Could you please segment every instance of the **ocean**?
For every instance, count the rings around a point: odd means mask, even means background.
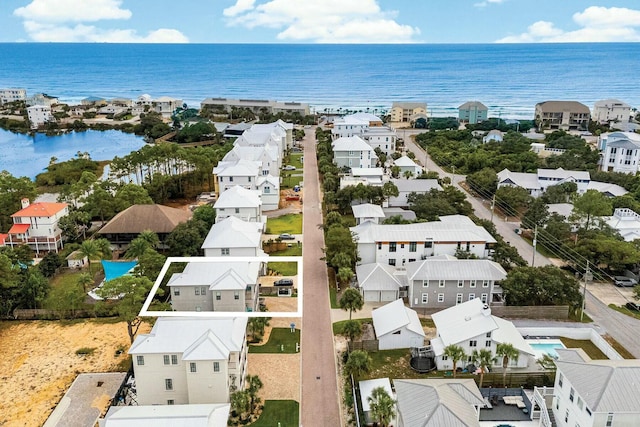
[[[454,45],[424,44],[390,45],[227,44],[158,45],[154,44],[100,44],[9,43],[0,45],[0,87],[24,87],[30,94],[40,92],[59,97],[62,101],[74,103],[88,96],[134,98],[146,92],[156,98],[165,95],[180,98],[195,108],[206,97],[219,97],[307,102],[318,112],[335,111],[339,108],[381,110],[390,108],[393,101],[418,101],[427,103],[430,115],[437,116],[457,115],[457,106],[469,100],[479,100],[489,107],[489,115],[503,118],[532,119],[535,103],[547,100],[577,100],[591,107],[599,99],[617,98],[635,106],[640,105],[640,87],[637,83],[640,43],[522,44],[458,44]]]

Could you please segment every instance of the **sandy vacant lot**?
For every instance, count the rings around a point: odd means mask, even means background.
[[[0,426],[41,426],[73,381],[78,373],[116,371],[119,363],[125,360],[129,342],[125,323],[103,323],[89,320],[68,324],[52,321],[0,322],[0,345],[4,357],[0,358]],[[77,356],[75,351],[83,347],[95,349],[93,355]],[[151,328],[146,324],[141,327],[139,333],[147,333]],[[120,355],[115,355],[118,349],[125,351]]]

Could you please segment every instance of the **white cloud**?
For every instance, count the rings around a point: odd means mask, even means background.
[[[236,4],[224,11],[230,26],[243,26],[250,29],[261,27],[272,28],[280,31],[276,37],[280,40],[309,41],[324,43],[405,43],[415,41],[414,37],[420,34],[420,29],[396,22],[397,11],[382,11],[376,0],[270,0],[257,5],[251,0],[237,0]]]
[[[477,3],[474,4],[475,7],[481,8],[485,7],[490,4],[499,4],[504,2],[506,0],[487,0]]]
[[[188,43],[188,38],[178,30],[162,28],[150,31],[145,35],[138,34],[135,29],[107,29],[85,23],[106,20],[128,20],[132,15],[130,10],[121,8],[122,0],[33,0],[28,5],[14,10],[14,15],[24,18],[23,25],[31,40],[39,42],[97,42],[120,43]]]
[[[640,11],[624,8],[590,6],[582,12],[575,13],[572,17],[574,22],[582,27],[572,31],[565,31],[556,27],[553,23],[546,21],[538,21],[529,26],[526,32],[497,40],[498,43],[528,43],[545,42],[549,43],[560,42],[636,42],[640,41],[640,33],[637,28],[640,27]]]
[[[132,15],[130,10],[120,8],[122,0],[32,0],[32,2],[26,6],[18,8],[14,12],[15,15],[32,21],[43,22],[90,22],[107,19],[129,19]]]

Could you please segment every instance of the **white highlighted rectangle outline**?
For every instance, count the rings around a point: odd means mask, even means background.
[[[302,317],[303,284],[302,265],[302,256],[252,257],[235,257],[226,256],[222,257],[168,257],[144,303],[139,314],[140,317],[191,317],[214,318],[245,317]],[[296,262],[298,271],[297,280],[297,310],[294,312],[243,312],[187,311],[149,311],[149,307],[171,263],[193,263],[219,263],[223,264],[231,262]]]

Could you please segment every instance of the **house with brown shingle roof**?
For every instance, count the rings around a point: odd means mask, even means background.
[[[142,232],[146,230],[152,231],[158,235],[162,248],[168,236],[176,227],[179,224],[187,221],[192,217],[191,212],[158,204],[151,204],[134,205],[119,213],[106,224],[98,233],[109,241],[113,249],[125,249],[130,243],[134,239]]]
[[[536,104],[535,109],[535,118],[536,126],[541,130],[547,129],[554,130],[587,130],[591,115],[589,107],[577,101],[547,101]]]

